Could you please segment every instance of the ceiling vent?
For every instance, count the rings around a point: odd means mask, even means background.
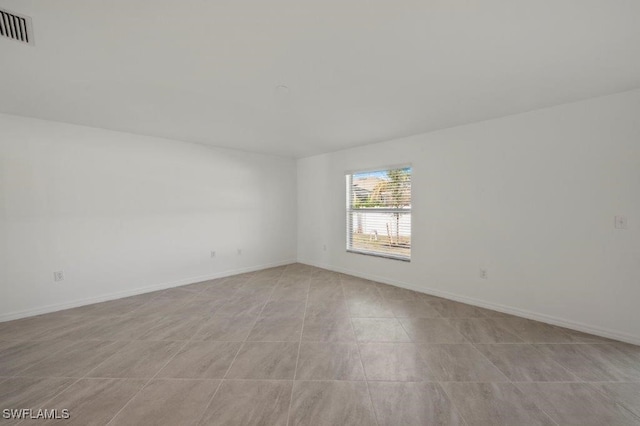
[[[0,9],[0,36],[25,43],[29,44],[33,44],[33,35],[32,31],[31,18],[13,13],[2,9]]]

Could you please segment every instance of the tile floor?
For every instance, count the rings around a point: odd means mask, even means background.
[[[71,418],[63,424],[288,425],[640,425],[640,347],[634,346],[320,269],[295,264],[0,324],[0,409],[69,409]],[[42,420],[1,420],[1,424],[48,424]]]

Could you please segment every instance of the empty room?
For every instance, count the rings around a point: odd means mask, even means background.
[[[397,426],[456,425],[640,425],[640,1],[630,0],[298,0],[0,0],[0,425],[124,425]]]

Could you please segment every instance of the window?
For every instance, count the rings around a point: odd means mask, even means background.
[[[347,175],[347,251],[409,261],[411,252],[411,167],[405,166],[383,170],[360,172]]]

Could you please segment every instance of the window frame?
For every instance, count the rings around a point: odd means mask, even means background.
[[[406,262],[411,262],[411,255],[413,243],[411,242],[409,256],[395,255],[388,253],[366,250],[352,248],[353,238],[353,222],[352,218],[354,212],[364,212],[368,211],[378,213],[389,213],[391,214],[400,212],[409,215],[412,219],[413,189],[413,167],[411,163],[402,163],[393,165],[354,170],[349,170],[345,171],[346,185],[346,253],[359,254],[369,256]],[[352,205],[353,197],[353,174],[384,172],[395,169],[403,169],[408,167],[412,171],[410,172],[411,186],[411,203],[409,208],[366,208],[354,209]],[[413,220],[411,220],[409,230],[411,237],[413,232]]]

